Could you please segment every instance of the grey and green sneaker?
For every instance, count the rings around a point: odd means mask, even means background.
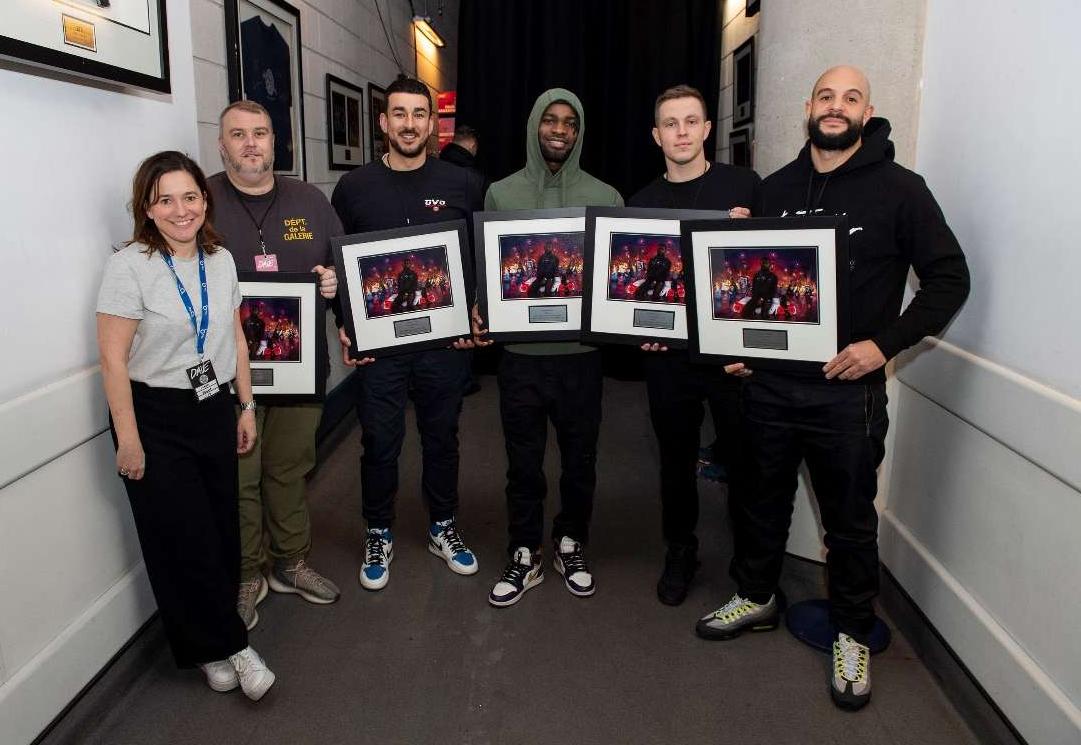
[[[252,630],[258,622],[259,618],[256,606],[267,596],[268,588],[266,579],[261,572],[251,579],[241,582],[239,588],[237,606],[238,613],[248,630]]]
[[[834,703],[840,708],[851,711],[859,710],[869,702],[871,695],[871,681],[869,668],[870,656],[869,648],[843,633],[839,633],[833,645],[833,659],[831,689],[831,696]]]
[[[304,558],[298,558],[289,561],[275,564],[269,577],[269,588],[279,593],[297,594],[309,602],[317,604],[329,604],[334,602],[340,597],[340,590],[334,583],[317,572],[308,565]]]
[[[776,594],[765,604],[755,603],[736,594],[724,605],[700,619],[696,626],[696,633],[699,637],[710,640],[726,640],[736,638],[744,631],[770,631],[776,629],[779,623],[779,615]]]

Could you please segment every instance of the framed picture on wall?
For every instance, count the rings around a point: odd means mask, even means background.
[[[686,292],[687,278],[680,249],[681,220],[700,219],[728,219],[728,211],[615,208],[590,208],[586,211],[586,228],[582,341],[636,345],[658,342],[672,348],[687,348]]]
[[[386,113],[387,101],[386,90],[372,83],[368,83],[368,95],[370,160],[374,161],[381,158],[387,151],[387,145],[380,124],[380,115]]]
[[[66,0],[62,3],[37,0],[6,0],[3,4],[3,22],[0,26],[0,57],[130,86],[144,88],[164,93],[170,92],[166,13],[166,0]]]
[[[687,316],[692,360],[725,364],[742,360],[751,367],[816,371],[849,342],[849,275],[847,225],[845,217],[813,217],[731,219],[682,222],[681,241],[684,266],[690,277],[687,287]]]
[[[753,36],[735,50],[733,54],[733,115],[732,126],[740,126],[754,121],[755,87],[755,48]]]
[[[468,234],[463,219],[331,238],[339,275],[339,290],[346,331],[352,342],[350,354],[354,359],[388,356],[405,352],[446,346],[458,338],[471,339],[470,311],[471,299],[463,256],[468,256]]]
[[[751,168],[753,163],[750,129],[749,127],[745,127],[732,131],[729,135],[729,163],[733,165]]]
[[[328,165],[330,170],[349,170],[364,163],[363,132],[363,104],[364,90],[332,75],[326,74]]]
[[[474,213],[474,233],[477,250],[477,302],[491,339],[505,341],[574,340],[580,338],[581,326],[585,235],[585,208],[558,209]]]
[[[253,394],[259,399],[275,403],[296,403],[320,401],[324,396],[327,375],[325,349],[326,338],[324,303],[318,292],[317,276],[309,273],[241,272],[238,276],[243,299],[239,310],[251,372]]]
[[[230,101],[246,99],[261,103],[269,112],[275,136],[274,173],[305,179],[304,130],[300,15],[297,9],[283,0],[225,0],[226,46]]]

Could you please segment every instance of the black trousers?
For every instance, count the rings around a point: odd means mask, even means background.
[[[602,377],[601,356],[598,352],[550,356],[526,355],[506,352],[501,361],[498,378],[500,393],[500,409],[508,460],[506,496],[507,500],[509,537],[508,554],[519,546],[535,551],[542,546],[544,527],[544,504],[547,488],[543,468],[549,417],[554,425],[560,450],[562,474],[560,481],[561,510],[553,522],[552,537],[556,540],[566,535],[583,544],[588,542],[596,479],[596,453],[601,414]]]
[[[644,362],[651,422],[658,441],[661,465],[660,482],[663,536],[668,544],[697,548],[698,542],[695,532],[699,514],[699,502],[696,471],[701,429],[705,412],[704,402],[708,402],[716,431],[715,456],[731,474],[739,462],[736,449],[741,445],[739,408],[740,379],[726,375],[719,366],[692,365],[685,351],[672,351],[667,353],[647,353]]]
[[[140,481],[124,480],[151,585],[176,663],[182,668],[226,658],[247,646],[247,631],[237,612],[240,562],[236,420],[233,401],[224,391],[204,403],[197,403],[191,390],[153,388],[133,381],[132,388],[135,416],[146,459],[145,475]]]
[[[873,599],[878,593],[877,514],[873,502],[877,492],[877,468],[883,457],[887,424],[885,383],[829,384],[758,370],[743,385],[747,468],[730,501],[735,542],[731,573],[742,596],[769,596],[777,587],[790,524],[800,462],[806,460],[825,531],[831,619],[840,631],[865,641],[874,623]]]
[[[357,412],[362,428],[363,453],[361,459],[362,515],[371,528],[391,528],[395,517],[394,502],[399,486],[398,460],[405,436],[405,414],[408,397],[413,397],[422,447],[422,491],[432,522],[454,517],[458,507],[458,479],[459,459],[458,426],[463,394],[470,375],[470,357],[466,352],[450,349],[437,349],[380,358],[363,368]]]

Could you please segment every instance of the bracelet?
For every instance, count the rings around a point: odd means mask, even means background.
[[[256,407],[256,403],[254,399],[245,403],[241,403],[240,406],[241,411],[255,411]]]

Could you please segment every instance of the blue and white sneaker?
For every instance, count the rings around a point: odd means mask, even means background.
[[[365,556],[360,573],[360,583],[366,590],[379,590],[386,586],[389,579],[389,565],[393,557],[393,537],[389,528],[368,528],[365,543]]]
[[[455,520],[451,519],[435,522],[430,525],[428,537],[428,549],[431,553],[444,559],[450,569],[456,573],[464,575],[472,575],[478,571],[479,565],[473,552],[466,547],[457,530]]]

